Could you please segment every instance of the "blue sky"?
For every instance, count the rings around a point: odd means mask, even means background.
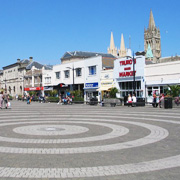
[[[32,56],[37,61],[41,63],[54,65],[60,63],[60,59],[66,51],[83,51],[102,52],[106,53],[110,43],[110,33],[113,32],[115,44],[119,49],[120,43],[121,33],[123,33],[126,47],[129,48],[129,36],[131,36],[131,49],[135,52],[140,50],[144,50],[144,28],[148,26],[150,11],[152,8],[156,26],[159,26],[161,33],[161,37],[162,57],[180,54],[180,20],[179,22],[180,13],[179,9],[180,5],[180,0],[175,0],[171,1],[167,0],[153,0],[149,1],[139,0],[0,0],[0,70],[4,66],[15,63],[18,58],[22,59],[26,59]]]

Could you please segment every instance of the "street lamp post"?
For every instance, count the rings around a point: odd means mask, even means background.
[[[74,64],[72,68],[71,67],[67,67],[68,69],[72,69],[73,75],[73,80],[72,89],[74,92],[74,69],[75,71]]]
[[[133,53],[133,94],[136,95],[135,91],[136,91],[135,77],[135,64],[134,51]]]
[[[74,92],[74,69],[75,71],[74,67],[74,65],[72,69],[73,73],[73,84],[72,89]]]
[[[6,77],[4,81],[5,81],[5,92],[7,92],[7,89],[6,80],[7,82]]]

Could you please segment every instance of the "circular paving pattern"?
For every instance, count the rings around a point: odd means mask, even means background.
[[[126,175],[125,179],[131,179],[130,174],[136,174],[137,179],[141,178],[141,172],[146,177],[147,173],[151,171],[149,179],[159,179],[158,172],[166,173],[175,171],[175,168],[180,168],[180,144],[179,139],[180,121],[178,109],[167,110],[161,109],[153,109],[149,107],[145,107],[127,108],[129,107],[104,108],[97,106],[78,105],[68,106],[58,106],[54,104],[45,104],[33,103],[29,106],[22,102],[12,102],[12,110],[1,111],[0,124],[0,178],[15,178],[22,179],[26,178],[39,179],[45,178],[60,179],[84,179],[89,178],[96,179],[96,177],[104,179],[123,179]],[[29,116],[24,116],[29,112],[34,112]],[[180,174],[176,173],[177,179]]]
[[[84,133],[88,131],[90,129],[83,127],[71,125],[34,125],[32,126],[24,126],[18,127],[13,129],[14,132],[17,133],[29,135],[42,135],[46,136],[61,135],[68,135]]]

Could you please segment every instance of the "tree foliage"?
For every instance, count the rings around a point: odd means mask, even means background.
[[[180,95],[180,86],[178,85],[168,85],[169,89],[167,90],[166,94],[173,97],[176,97]]]
[[[116,94],[118,91],[118,90],[115,86],[113,89],[112,87],[109,93],[110,97],[111,98],[116,98]]]

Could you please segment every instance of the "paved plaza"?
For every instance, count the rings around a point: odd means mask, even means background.
[[[58,105],[54,103],[42,103],[34,102],[28,106],[25,102],[12,101],[12,109],[0,109],[0,180],[10,180],[15,179],[19,180],[32,179],[53,180],[57,179],[76,180],[180,180],[180,108],[167,109],[153,108],[151,106],[141,107],[127,107],[121,106],[111,107],[107,107],[84,105]]]

